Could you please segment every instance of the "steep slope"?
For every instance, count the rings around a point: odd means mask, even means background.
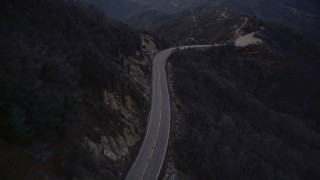
[[[196,44],[230,43],[232,42],[237,38],[239,33],[244,33],[253,32],[261,29],[257,20],[253,17],[247,17],[236,15],[225,10],[210,10],[198,12],[194,10],[193,12],[189,11],[168,15],[165,15],[159,11],[158,16],[153,16],[154,18],[150,19],[156,12],[152,11],[144,14],[137,14],[132,16],[127,19],[127,23],[131,23],[141,28],[145,28],[151,33],[160,37],[170,43],[175,45]],[[236,31],[243,25],[240,32]]]
[[[151,4],[148,8],[160,10],[172,15],[182,11],[198,12],[201,11],[213,11],[226,9],[239,15],[254,16],[265,21],[279,24],[283,26],[287,26],[296,30],[315,43],[319,44],[320,40],[320,37],[318,32],[320,28],[320,21],[319,15],[320,3],[312,0],[306,1],[301,1],[297,0],[293,1],[285,0],[246,0],[196,0],[198,1],[190,0],[169,0],[167,1],[147,1]],[[150,14],[149,20],[147,22],[157,19]],[[128,20],[132,20],[135,22],[132,18]]]
[[[142,28],[149,28],[150,24],[154,24],[160,19],[168,19],[159,14],[159,12],[163,12],[172,16],[172,14],[177,15],[178,12],[187,11],[195,12],[227,9],[234,13],[249,16],[254,16],[265,21],[279,24],[283,26],[287,26],[296,30],[315,43],[319,44],[320,40],[320,36],[318,32],[320,28],[320,20],[319,15],[320,3],[314,0],[307,0],[303,1],[299,0],[163,0],[159,1],[153,0],[123,0],[117,1],[87,0],[83,0],[93,4],[107,12],[107,14],[112,15],[113,17],[126,19],[129,16],[127,20],[128,23],[137,25],[141,27],[142,22],[145,26]],[[129,17],[133,15],[135,17]]]
[[[319,48],[304,42],[300,36],[293,33],[287,29],[269,25],[260,33],[260,37],[265,41],[261,44],[242,47],[226,46],[213,48],[207,51],[178,51],[169,59],[171,64],[167,66],[172,76],[172,90],[171,97],[175,97],[173,119],[175,129],[171,146],[173,150],[169,158],[173,160],[167,167],[165,179],[175,176],[184,179],[313,179],[319,178],[320,154],[320,114],[318,110],[320,106],[320,76]]]
[[[1,2],[0,11],[0,86],[0,159],[0,179],[118,179],[123,176],[130,163],[138,151],[144,134],[149,104],[152,55],[157,52],[158,46],[152,37],[132,29],[120,22],[108,20],[101,11],[76,1],[52,0],[6,0]]]
[[[106,14],[112,17],[117,18],[123,18],[131,14],[141,11],[143,7],[142,4],[133,2],[129,0],[85,0],[81,0],[83,1],[94,5],[99,8],[104,10]]]
[[[174,16],[176,18],[166,19],[161,21],[155,25],[150,27],[149,31],[170,42],[174,44],[211,44],[215,43],[232,41],[236,38],[235,33],[236,29],[242,24],[244,20],[242,17],[236,16],[230,13],[223,11],[214,12],[210,11],[211,12],[190,13],[179,16],[178,17]]]
[[[167,12],[174,12],[192,8],[202,5],[209,5],[219,7],[217,6],[224,7],[232,7],[236,9],[247,8],[247,10],[254,10],[254,8],[259,8],[260,11],[264,5],[265,11],[269,11],[274,7],[281,5],[279,8],[283,8],[282,6],[286,6],[299,9],[307,13],[319,14],[318,8],[320,7],[320,3],[315,0],[307,0],[303,1],[299,0],[277,0],[279,1],[273,0],[269,1],[265,0],[164,0],[160,1],[154,0],[132,0],[133,2],[147,5],[152,8],[159,9],[163,10]]]
[[[168,16],[165,12],[159,10],[155,10],[153,9],[151,10],[147,10],[142,13],[135,13],[130,15],[123,20],[130,25],[134,26],[138,28],[143,29],[148,31],[150,27],[151,27],[155,24],[159,23],[159,22],[169,18],[172,16]]]

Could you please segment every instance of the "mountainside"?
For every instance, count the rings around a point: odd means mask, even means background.
[[[320,114],[318,110],[320,106],[320,74],[319,47],[308,44],[298,35],[287,29],[271,25],[267,25],[258,35],[264,43],[240,47],[229,46],[215,47],[205,51],[195,50],[176,51],[169,59],[168,69],[172,78],[171,97],[174,97],[172,118],[174,130],[172,137],[171,151],[164,179],[169,179],[173,177],[184,179],[308,179],[316,179],[320,176],[319,171],[320,163]]]
[[[226,43],[232,43],[237,37],[236,32],[239,27],[245,22],[245,17],[238,16],[230,13],[226,11],[217,11],[215,12],[209,11],[207,12],[193,13],[189,14],[185,13],[185,15],[179,17],[173,16],[175,18],[167,19],[163,20],[152,26],[148,30],[171,43],[176,44],[184,45],[185,44],[203,44]],[[257,21],[253,18],[249,18],[248,22],[243,30],[250,32],[256,31],[260,29],[257,25]]]
[[[127,170],[138,151],[144,136],[147,116],[150,106],[150,89],[152,57],[160,48],[154,38],[146,34],[132,29],[121,22],[109,20],[101,11],[76,1],[53,0],[6,0],[1,2],[0,11],[0,81],[1,85],[0,90],[0,179],[120,179]]]
[[[123,0],[2,0],[0,6],[0,180],[62,180],[87,180],[124,179],[139,151],[145,136],[148,117],[157,114],[149,123],[148,139],[141,163],[136,163],[140,171],[133,170],[137,175],[146,178],[149,171],[158,174],[160,179],[220,179],[229,180],[238,179],[251,180],[264,179],[312,180],[320,178],[320,36],[319,1],[313,0]],[[193,44],[212,44],[214,47],[195,50],[180,48],[171,48],[156,56],[157,65],[152,68],[154,54],[167,47],[169,43],[171,47]],[[161,87],[154,96],[156,104],[151,110],[151,78],[157,79],[154,87]],[[170,51],[174,51],[168,60],[165,72],[162,68]],[[170,92],[170,106],[167,101],[166,84]],[[164,123],[163,118],[170,120],[170,128]],[[153,168],[152,161],[163,168]],[[157,72],[152,77],[152,69]]]
[[[247,8],[247,10],[254,8],[258,8],[263,11],[271,11],[273,7],[279,6],[279,8],[284,8],[284,6],[296,8],[305,12],[319,15],[318,7],[319,9],[320,3],[315,0],[303,0],[305,1],[297,0],[164,0],[160,1],[154,0],[132,0],[132,2],[148,5],[150,9],[151,8],[159,9],[167,11],[167,12],[180,11],[184,9],[188,9],[196,7],[202,5],[209,5],[219,7],[217,6],[224,7],[230,7],[239,9],[243,8]]]
[[[311,1],[295,1],[283,0],[279,1],[275,0],[270,1],[268,0],[220,0],[213,1],[203,0],[171,0],[167,1],[159,1],[150,3],[149,9],[155,9],[169,14],[168,17],[161,17],[162,20],[167,19],[177,14],[177,18],[182,16],[176,12],[186,11],[183,13],[189,12],[190,14],[195,14],[201,12],[206,12],[229,11],[238,16],[246,15],[247,16],[254,16],[261,20],[289,27],[294,29],[313,42],[319,44],[320,40],[320,36],[318,32],[320,28],[320,23],[319,12],[320,6],[319,2],[310,0]],[[157,25],[158,23],[159,15],[156,13],[145,16],[144,22],[149,22],[144,27],[150,28],[150,24]],[[134,17],[138,18],[142,16],[143,12],[141,12],[128,19],[127,22],[135,24],[136,21]],[[142,26],[139,23],[135,25]]]
[[[133,2],[134,1],[126,0],[81,0],[84,2],[92,4],[99,8],[104,10],[106,14],[112,17],[117,18],[123,18],[131,14],[142,11],[143,7],[142,4]]]
[[[292,28],[302,34],[307,38],[315,43],[320,44],[320,36],[318,32],[320,28],[320,20],[319,16],[320,2],[313,0],[307,0],[303,1],[299,0],[225,0],[163,0],[159,1],[151,0],[122,0],[118,1],[88,0],[83,0],[93,4],[102,9],[110,15],[117,18],[127,19],[127,22],[141,27],[141,23],[144,24],[143,28],[148,28],[152,24],[156,24],[159,19],[159,12],[163,12],[170,16],[179,14],[179,12],[186,11],[194,12],[205,11],[228,10],[239,15],[254,16],[265,21],[278,24]],[[161,14],[161,19],[166,19],[169,17],[164,17]]]
[[[233,43],[240,34],[245,34],[261,30],[263,23],[261,23],[254,17],[240,16],[225,10],[217,11],[210,10],[206,11],[195,12],[186,11],[170,15],[164,15],[160,11],[158,15],[153,17],[152,22],[146,20],[151,17],[147,14],[154,14],[157,12],[151,11],[145,14],[138,14],[131,16],[127,20],[128,24],[130,22],[141,28],[145,27],[147,31],[152,33],[165,40],[173,45],[200,44],[229,43]]]

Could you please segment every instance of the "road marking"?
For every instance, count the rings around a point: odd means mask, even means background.
[[[161,76],[160,69],[160,65],[158,65],[159,82],[160,102],[160,113],[159,111],[160,118],[158,127],[153,146],[152,145],[152,150],[148,158],[148,161],[141,175],[141,180],[143,180],[149,165],[149,164],[154,152],[157,140],[159,135],[161,124],[162,114],[161,116],[162,108],[162,104],[163,106],[162,99],[161,82]]]
[[[168,58],[177,48],[182,49],[197,48],[204,48],[213,46],[211,45],[194,45],[192,46],[183,46],[170,48],[159,53],[155,57],[153,63],[152,83],[152,87],[153,93],[152,93],[151,113],[146,135],[145,138],[148,138],[148,140],[152,140],[151,145],[151,153],[146,156],[142,152],[148,153],[150,151],[150,147],[147,143],[146,139],[145,139],[139,153],[136,159],[128,173],[125,179],[128,180],[134,179],[138,179],[142,180],[146,178],[145,176],[150,164],[155,150],[160,148],[161,152],[160,157],[161,155],[160,169],[151,169],[154,171],[151,171],[152,179],[156,174],[156,179],[158,179],[160,173],[163,165],[167,150],[169,140],[170,132],[170,103],[169,90],[167,85],[168,83],[165,69],[165,65]],[[169,125],[168,126],[168,131],[164,132],[167,136],[165,140],[165,146],[164,153],[162,153],[162,147],[164,146],[157,147],[157,141],[160,135],[160,130],[161,126],[165,127],[162,117],[162,113],[164,106],[162,97],[164,92],[162,91],[161,84],[161,79],[164,81],[166,90],[168,95],[165,99],[169,101],[168,108],[169,106],[168,116],[169,114],[168,121]],[[156,135],[157,136],[153,136],[153,133],[148,133],[153,129],[151,124],[157,119],[152,118],[154,113],[154,106],[153,102],[159,96],[160,109],[159,115],[160,117],[158,124]],[[160,91],[158,96],[153,92],[157,88],[157,84],[159,84]],[[138,162],[142,163],[140,168],[135,168]],[[157,71],[158,69],[159,83],[155,82],[157,79]],[[216,44],[214,46],[222,46],[224,45]],[[162,78],[161,77],[162,72],[165,74]],[[139,170],[143,170],[141,174],[137,174],[141,171]],[[155,164],[158,168],[158,165],[155,161]],[[144,162],[147,165],[143,166]],[[144,147],[144,151],[141,150]]]

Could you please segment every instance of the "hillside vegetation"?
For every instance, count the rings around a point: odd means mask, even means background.
[[[188,16],[192,16],[200,12],[207,13],[208,18],[211,18],[216,13],[222,10],[230,12],[236,16],[254,16],[264,21],[272,23],[276,23],[280,25],[289,27],[300,33],[314,43],[320,44],[320,37],[318,31],[320,28],[319,10],[320,6],[319,2],[312,0],[307,0],[303,1],[299,0],[195,0],[166,0],[162,1],[146,0],[141,0],[142,2],[146,2],[149,6],[146,6],[146,12],[141,12],[132,16],[137,17],[143,17],[140,22],[131,17],[127,20],[141,27],[141,22],[145,22],[144,28],[150,28],[150,24],[159,25],[159,14],[157,13],[150,13],[150,9],[154,9],[158,11],[164,12],[167,16],[161,15],[161,20],[170,19],[167,23],[162,21],[160,25],[164,27],[172,25],[172,16],[176,16],[176,23],[180,22],[187,17],[181,17],[181,13],[189,12]],[[226,26],[222,23],[225,20],[216,20],[215,23],[223,30]],[[211,30],[211,34],[218,33]],[[179,27],[188,29],[188,27],[177,26]],[[184,29],[178,29],[178,31],[182,31]],[[191,38],[195,34],[190,34]],[[214,14],[209,15],[210,11]],[[207,24],[213,23],[212,21]],[[202,28],[200,25],[198,28]]]
[[[260,34],[266,43],[239,48],[232,46],[216,47],[206,51],[195,50],[177,51],[168,59],[172,65],[173,87],[173,93],[178,111],[173,120],[176,124],[172,143],[175,166],[179,172],[177,175],[184,179],[315,179],[319,178],[320,156],[320,114],[318,109],[320,105],[320,83],[318,74],[319,70],[319,48],[305,43],[296,35],[278,27],[270,26]]]
[[[52,0],[6,0],[1,2],[0,11],[0,85],[0,147],[1,160],[0,165],[0,179],[117,179],[122,177],[139,149],[139,144],[143,139],[150,99],[151,60],[158,47],[154,39],[148,35],[132,29],[120,22],[108,20],[102,11],[77,1]]]
[[[124,18],[131,14],[142,11],[143,8],[142,4],[138,3],[128,0],[81,0],[81,1],[94,5],[98,8],[104,10],[107,15],[114,18]]]
[[[225,43],[229,43],[233,42],[236,37],[235,34],[236,29],[242,24],[244,20],[239,16],[234,15],[225,11],[219,11],[217,12],[211,11],[207,12],[202,12],[194,13],[186,12],[171,16],[156,23],[152,26],[150,26],[148,30],[154,34],[156,34],[160,37],[173,44],[183,45],[188,44],[204,44]]]

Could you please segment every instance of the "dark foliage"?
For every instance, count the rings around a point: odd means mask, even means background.
[[[0,5],[0,123],[1,147],[6,146],[0,152],[5,158],[0,161],[1,174],[0,179],[20,179],[24,175],[31,179],[39,179],[45,176],[69,179],[91,177],[95,179],[107,179],[111,177],[115,178],[119,176],[119,165],[112,164],[106,160],[96,163],[82,147],[81,142],[85,136],[91,139],[95,137],[94,127],[98,127],[103,131],[99,134],[116,137],[127,124],[119,120],[124,118],[122,114],[104,103],[103,91],[107,91],[118,97],[121,102],[125,105],[125,96],[129,96],[135,105],[131,110],[135,122],[131,122],[135,127],[137,132],[142,134],[143,130],[139,129],[144,123],[149,104],[144,94],[146,90],[129,75],[124,59],[130,56],[141,61],[142,57],[136,55],[136,51],[140,51],[141,39],[140,32],[131,29],[126,25],[120,22],[108,20],[102,11],[74,0],[70,1],[58,0],[3,0]],[[32,159],[28,155],[34,144],[48,143],[53,154],[47,163]],[[146,78],[150,75],[150,65],[139,65],[144,71]]]
[[[117,18],[123,18],[133,13],[138,12],[142,10],[142,4],[128,0],[82,0],[82,1],[93,4],[97,7],[102,8],[109,16]]]
[[[182,23],[183,17],[181,20],[181,13],[176,13],[183,11],[192,13],[192,15],[196,15],[198,13],[207,13],[211,11],[216,12],[216,10],[227,10],[236,15],[254,16],[265,21],[279,24],[283,26],[287,26],[294,29],[300,33],[310,41],[319,44],[320,37],[318,32],[320,28],[319,10],[320,6],[319,2],[312,0],[232,0],[160,0],[162,1],[154,0],[141,0],[140,2],[144,2],[148,4],[147,9],[157,9],[156,13],[150,13],[150,10],[134,16],[138,19],[132,18],[128,19],[137,25],[141,26],[141,22],[144,22],[145,26],[144,27],[150,28],[150,23],[159,26],[160,24],[162,28],[170,27],[177,31],[172,34],[186,30],[184,29],[194,29],[193,24],[187,24],[190,26],[184,26],[181,24],[186,24],[185,19]],[[163,20],[159,24],[159,19],[172,19],[172,15],[176,17],[176,23],[180,23],[180,25],[171,26],[173,22],[169,21],[165,25]],[[212,34],[218,34],[225,29],[226,26],[222,24],[218,28],[212,29],[216,31],[208,32]],[[224,21],[222,17],[213,22],[217,25]],[[196,28],[211,27],[205,25],[212,23],[212,21],[208,21],[204,26],[198,26]],[[192,30],[190,34],[189,38],[195,37],[196,33]],[[157,13],[159,10],[169,14],[165,16],[161,14]],[[226,23],[232,22],[232,18],[226,21]],[[212,18],[212,14],[207,17]],[[183,29],[174,28],[176,26]]]
[[[187,12],[183,13],[178,16],[175,15],[168,19],[163,20],[154,25],[155,26],[150,27],[150,31],[158,35],[169,42],[180,45],[187,44],[210,44],[229,41],[232,41],[234,37],[234,33],[235,29],[234,25],[241,24],[242,22],[241,18],[225,12],[225,16],[228,16],[228,18],[224,18],[221,14],[224,12],[211,12],[193,13]]]
[[[176,154],[175,162],[178,169],[195,179],[317,179],[319,175],[320,159],[320,115],[318,110],[320,106],[320,83],[284,51],[282,55],[267,45],[260,46],[249,46],[245,48],[237,48],[230,46],[215,48],[204,52],[193,50],[181,51],[174,54],[169,60],[173,65],[174,88],[177,98],[181,104],[178,108],[180,116],[178,129],[173,141],[174,150]],[[305,64],[311,61],[306,57]],[[303,53],[297,51],[303,57]]]

